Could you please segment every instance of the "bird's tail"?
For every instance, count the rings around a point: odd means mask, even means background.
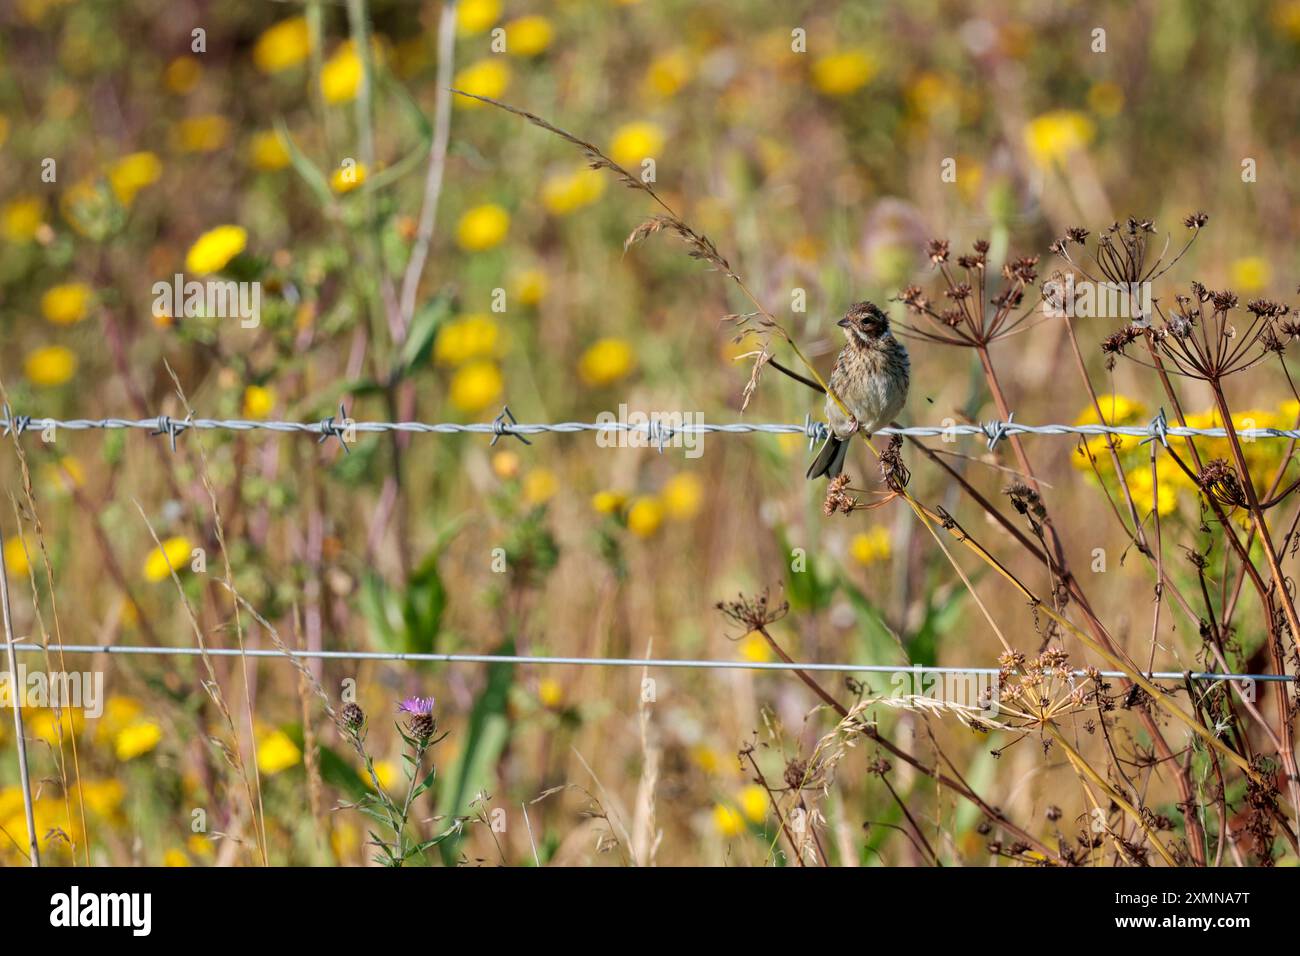
[[[849,447],[849,441],[831,435],[823,446],[821,450],[810,466],[805,477],[809,479],[814,479],[824,475],[829,478],[836,478],[841,472]]]

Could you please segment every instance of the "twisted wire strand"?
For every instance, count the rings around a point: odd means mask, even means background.
[[[416,434],[480,434],[493,436],[493,443],[505,435],[518,438],[545,433],[640,433],[661,450],[674,435],[722,434],[800,434],[815,442],[825,440],[829,434],[827,423],[806,418],[804,423],[664,423],[662,415],[643,422],[616,421],[535,423],[517,422],[507,406],[493,421],[476,423],[403,421],[353,421],[340,409],[340,414],[316,421],[192,418],[178,419],[163,415],[148,419],[104,418],[61,419],[15,415],[6,408],[0,418],[2,433],[67,429],[72,431],[130,429],[168,436],[174,448],[176,438],[189,429],[244,432],[262,431],[277,434],[301,433],[315,436],[322,441],[362,433],[402,432]],[[1166,445],[1169,437],[1225,438],[1229,434],[1224,427],[1198,428],[1168,425],[1162,412],[1147,425],[1067,424],[1026,424],[1009,419],[973,424],[950,424],[879,428],[873,435],[919,437],[983,437],[991,449],[1011,435],[1036,435],[1089,437],[1113,435],[1160,441]],[[1267,438],[1300,439],[1300,429],[1263,428],[1236,429],[1237,436],[1246,441]]]

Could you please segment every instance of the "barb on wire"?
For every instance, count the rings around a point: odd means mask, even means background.
[[[652,416],[643,422],[600,421],[590,422],[520,423],[508,408],[489,422],[476,423],[401,421],[350,421],[340,405],[339,415],[314,422],[271,420],[188,418],[179,421],[164,415],[146,419],[107,418],[54,419],[19,415],[6,408],[0,410],[0,429],[2,433],[67,429],[72,431],[134,429],[168,435],[174,448],[175,438],[187,429],[310,434],[322,441],[336,437],[347,450],[347,436],[357,433],[480,434],[491,436],[494,444],[503,436],[512,436],[530,445],[525,436],[547,433],[621,432],[646,434],[649,445],[660,448],[676,434],[794,434],[807,436],[812,443],[825,440],[830,431],[826,423],[806,417],[805,423],[727,423],[683,422],[670,425]],[[972,424],[929,425],[879,428],[872,435],[919,437],[983,437],[991,449],[1011,435],[1082,436],[1117,435],[1164,442],[1170,437],[1227,438],[1224,427],[1200,428],[1168,425],[1163,412],[1146,425],[1060,424],[1028,425],[1009,419]],[[1300,440],[1300,430],[1271,428],[1236,429],[1240,439],[1282,438]]]
[[[641,667],[713,669],[829,671],[846,673],[987,675],[997,676],[1000,668],[887,664],[869,664],[731,660],[540,656],[440,653],[309,650],[282,648],[220,648],[209,646],[205,652],[211,656],[236,656],[359,661],[363,660],[456,663],[502,663],[562,666]],[[103,645],[64,645],[60,648],[66,653],[96,653],[151,656],[201,656],[205,650],[192,646]],[[1173,680],[1295,682],[1296,675],[1170,671],[1155,671],[1144,674],[1149,680]],[[1105,678],[1122,678],[1130,675],[1120,671],[1081,671],[1074,671],[1075,677],[1093,673]],[[16,642],[12,643],[15,650],[33,652],[44,650],[40,644]]]

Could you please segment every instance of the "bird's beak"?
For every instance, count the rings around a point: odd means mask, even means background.
[[[838,321],[837,324],[840,327],[845,328],[849,328],[852,324],[850,319],[846,317]]]

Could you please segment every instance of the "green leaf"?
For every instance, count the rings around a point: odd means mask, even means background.
[[[486,685],[476,700],[467,725],[460,760],[441,791],[438,812],[440,816],[449,819],[465,815],[469,809],[469,802],[487,783],[491,769],[498,758],[509,736],[509,721],[506,714],[508,692],[513,680],[513,664],[497,663],[489,666]],[[442,848],[443,860],[449,865],[455,862],[457,840],[449,840]],[[514,642],[509,640],[498,647],[493,653],[509,655],[514,653]]]
[[[293,166],[310,188],[322,206],[329,207],[333,202],[333,198],[327,179],[298,146],[294,140],[282,116],[275,119],[276,128],[286,145]]]
[[[405,628],[405,644],[408,652],[429,653],[433,651],[447,601],[447,592],[437,568],[438,552],[431,552],[413,573],[406,592],[403,610],[403,617]]]
[[[415,312],[397,367],[394,371],[394,381],[403,378],[414,369],[427,361],[437,332],[451,311],[451,296],[444,289]]]
[[[361,612],[381,649],[397,653],[431,653],[435,647],[447,601],[447,592],[440,575],[437,564],[441,549],[441,542],[413,572],[404,591],[400,591],[387,583],[378,573],[368,572],[362,579],[359,600]]]

